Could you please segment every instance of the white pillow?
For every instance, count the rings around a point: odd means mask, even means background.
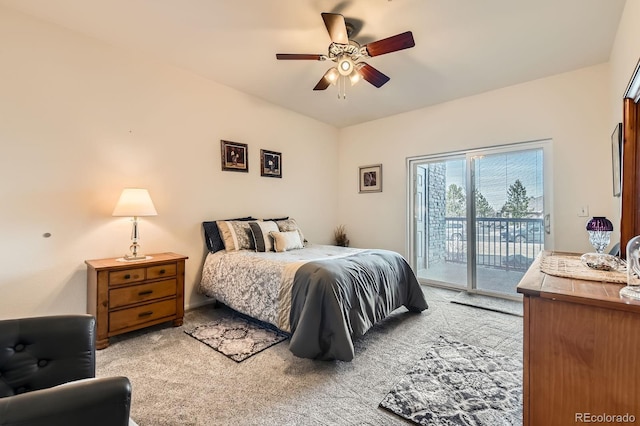
[[[291,218],[281,220],[277,220],[276,223],[278,225],[279,231],[283,232],[292,231],[298,231],[300,238],[304,245],[305,240],[304,236],[302,232],[295,219]]]
[[[276,252],[284,252],[290,250],[303,248],[303,244],[301,240],[299,232],[297,230],[295,231],[279,232],[273,231],[268,234],[273,238],[274,248]]]

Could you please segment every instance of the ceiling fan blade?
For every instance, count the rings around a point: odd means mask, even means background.
[[[324,90],[328,88],[331,83],[330,82],[327,78],[323,76],[313,89],[315,91]]]
[[[324,90],[336,80],[339,74],[337,68],[333,67],[326,71],[321,79],[312,90]]]
[[[364,79],[373,85],[377,88],[379,88],[388,82],[390,78],[375,68],[365,63],[360,63],[363,65],[357,69],[363,79]]]
[[[322,60],[324,59],[324,55],[320,54],[287,54],[279,53],[275,55],[278,60]]]
[[[349,44],[346,24],[343,15],[339,14],[331,13],[321,13],[322,17],[332,42],[342,44]]]
[[[405,49],[414,47],[415,44],[411,30],[406,32],[387,38],[369,43],[365,46],[368,54],[372,57]]]

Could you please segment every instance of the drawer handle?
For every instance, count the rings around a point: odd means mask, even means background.
[[[146,317],[147,317],[153,314],[153,311],[148,311],[140,313],[138,315],[139,318]]]
[[[126,274],[125,276],[124,274],[124,279],[130,279],[131,277],[131,275],[130,274]]]
[[[153,293],[153,290],[147,290],[143,291],[141,291],[137,294],[140,296],[143,296],[148,295]]]
[[[165,274],[166,270],[165,272],[165,269],[161,269],[159,272],[160,275]]]

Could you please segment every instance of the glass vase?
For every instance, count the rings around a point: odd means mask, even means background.
[[[636,236],[629,240],[626,248],[627,264],[627,286],[620,290],[620,296],[636,300],[640,300],[640,236]]]

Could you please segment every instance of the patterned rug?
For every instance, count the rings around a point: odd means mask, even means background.
[[[472,425],[477,426],[522,425],[522,360],[441,337],[385,397],[379,406],[417,424],[437,426],[444,425]]]
[[[191,329],[185,329],[186,333],[236,362],[240,362],[288,338],[288,334],[265,327],[241,317],[235,315],[218,319]]]

